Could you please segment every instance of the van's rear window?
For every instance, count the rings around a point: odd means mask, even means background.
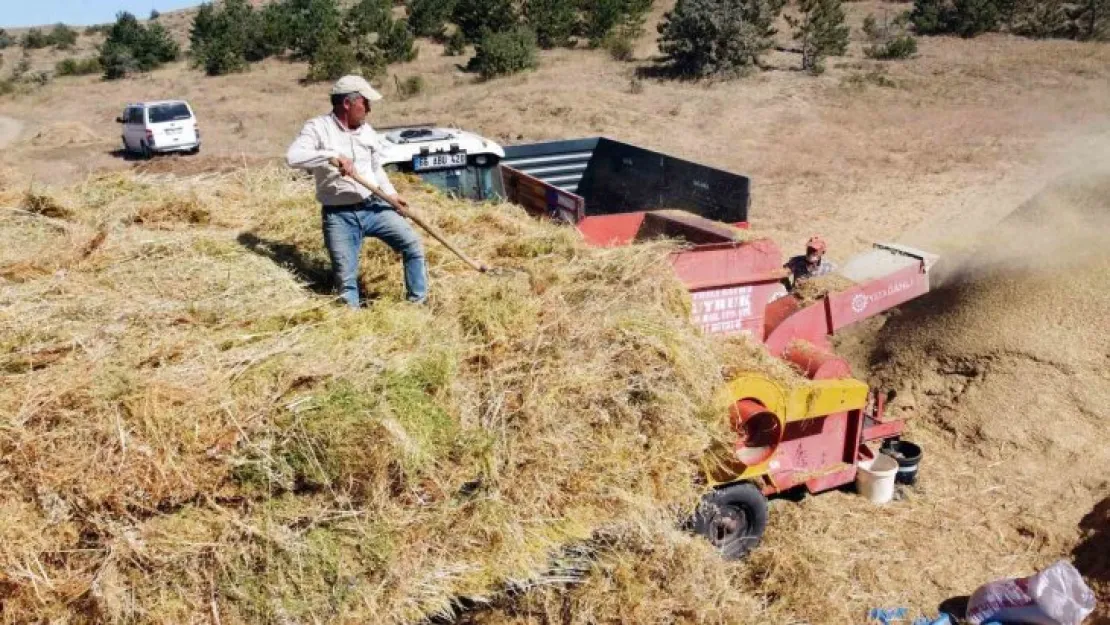
[[[151,123],[157,123],[181,120],[191,118],[191,114],[188,108],[183,103],[159,105],[154,106],[149,109],[149,118]]]

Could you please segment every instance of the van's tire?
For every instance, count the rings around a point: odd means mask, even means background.
[[[189,150],[188,149],[188,154],[195,155],[199,153],[201,148],[199,144],[197,144],[197,145]]]
[[[693,518],[693,529],[717,548],[723,558],[730,560],[740,559],[757,546],[766,528],[768,517],[768,503],[765,497],[754,484],[744,482],[719,489],[704,495]]]
[[[140,143],[140,154],[142,159],[147,160],[152,158],[153,154],[146,142],[145,141]]]

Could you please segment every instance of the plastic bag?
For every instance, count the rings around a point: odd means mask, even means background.
[[[1071,563],[1065,560],[1060,560],[1044,570],[1029,577],[995,581],[979,587],[969,599],[966,621],[972,625],[981,625],[990,621],[999,621],[1009,623],[1025,623],[1037,625],[1079,625],[1094,610],[1095,602],[1093,593]]]

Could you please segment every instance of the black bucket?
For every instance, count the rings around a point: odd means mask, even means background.
[[[888,440],[882,445],[880,452],[896,460],[899,468],[895,479],[896,483],[911,485],[915,483],[922,454],[921,448],[913,443],[901,440]]]

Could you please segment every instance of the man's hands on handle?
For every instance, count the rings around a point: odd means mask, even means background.
[[[329,158],[329,163],[340,171],[341,175],[348,177],[354,177],[357,173],[353,161],[343,156]],[[375,194],[380,195],[390,203],[395,208],[407,209],[409,205],[405,199],[399,195],[386,196],[380,192],[380,190],[374,189]]]
[[[372,193],[381,197],[403,216],[411,220],[421,227],[475,270],[484,273],[489,272],[489,267],[483,263],[479,263],[471,259],[456,247],[441,233],[435,227],[423,220],[417,211],[405,210],[409,205],[397,195],[387,195],[376,185],[366,180],[357,171],[352,173],[348,176]]]

